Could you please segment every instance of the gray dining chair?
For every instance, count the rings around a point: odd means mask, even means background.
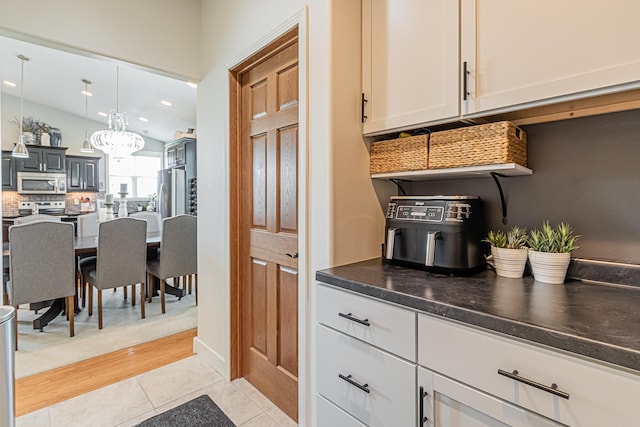
[[[36,221],[42,221],[61,222],[61,217],[44,214],[35,214],[27,216],[19,217],[14,219],[14,225],[19,225]]]
[[[145,318],[145,311],[146,247],[146,221],[126,217],[99,223],[97,254],[95,265],[83,266],[82,275],[90,286],[88,291],[89,297],[88,315],[93,315],[93,292],[91,285],[97,289],[98,324],[99,330],[103,327],[102,304],[102,290],[132,285],[132,305],[135,305],[136,284],[142,284],[140,301],[141,311],[141,318]]]
[[[65,298],[65,308],[69,321],[70,337],[74,336],[75,255],[74,246],[74,229],[73,224],[53,221],[35,221],[29,223],[11,226],[9,230],[9,281],[7,285],[7,292],[10,304],[17,307],[24,304]],[[17,321],[15,323],[16,349],[17,347]]]
[[[162,313],[166,313],[165,302],[165,287],[167,278],[196,275],[196,302],[197,300],[197,217],[189,215],[180,215],[163,219],[163,225],[160,249],[159,259],[147,262],[148,281],[150,285],[154,276],[160,279],[160,288]]]
[[[97,236],[98,232],[98,213],[88,213],[90,214],[80,215],[77,218],[77,235],[79,238]],[[86,282],[82,274],[82,267],[88,268],[91,264],[95,266],[96,258],[94,255],[82,255],[78,257],[77,281],[77,285],[80,292],[79,293],[83,307],[86,307]]]
[[[144,219],[147,223],[147,233],[158,233],[162,231],[162,217],[158,212],[143,211],[139,212],[134,212],[129,216],[139,219]]]

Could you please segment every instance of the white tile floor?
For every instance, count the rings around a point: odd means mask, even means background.
[[[193,356],[188,358],[140,375],[85,394],[17,418],[16,427],[129,427],[203,394],[208,394],[238,427],[281,427],[296,426],[295,422],[288,417],[249,383],[242,378],[229,383],[225,382],[221,375],[197,356]]]

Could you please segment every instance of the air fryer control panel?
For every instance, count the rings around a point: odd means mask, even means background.
[[[434,201],[404,200],[399,202],[391,200],[388,204],[386,218],[396,220],[426,222],[432,223],[453,222],[461,222],[470,219],[472,213],[471,204],[467,203],[463,200],[449,201]]]

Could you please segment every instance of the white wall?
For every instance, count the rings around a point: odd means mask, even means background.
[[[59,48],[66,47],[70,49],[93,53],[160,71],[172,76],[187,79],[200,80],[200,0],[117,0],[90,2],[83,0],[64,0],[60,1],[40,0],[1,0],[0,5],[0,34]]]
[[[370,178],[367,147],[361,135],[360,114],[361,74],[360,0],[261,1],[203,2],[203,78],[198,89],[198,166],[200,182],[216,182],[199,192],[199,218],[208,218],[199,223],[199,270],[200,276],[197,349],[202,354],[207,353],[225,376],[229,375],[230,342],[229,327],[229,226],[228,209],[221,204],[229,201],[228,158],[229,130],[228,67],[238,62],[250,52],[250,48],[297,12],[308,6],[308,73],[302,78],[308,81],[308,126],[307,157],[300,156],[300,162],[306,162],[308,199],[299,201],[300,207],[306,211],[306,229],[301,229],[301,261],[307,269],[299,291],[303,294],[299,327],[302,332],[300,353],[301,409],[300,425],[310,425],[313,392],[315,388],[313,374],[313,284],[316,270],[350,262],[379,256],[384,227],[384,216]]]

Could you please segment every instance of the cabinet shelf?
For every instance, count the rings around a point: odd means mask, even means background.
[[[515,163],[508,163],[506,164],[501,164],[442,169],[423,170],[402,172],[379,173],[371,174],[371,178],[382,179],[397,179],[407,181],[440,180],[447,179],[469,178],[488,177],[493,173],[504,176],[524,176],[533,174],[532,170]]]

